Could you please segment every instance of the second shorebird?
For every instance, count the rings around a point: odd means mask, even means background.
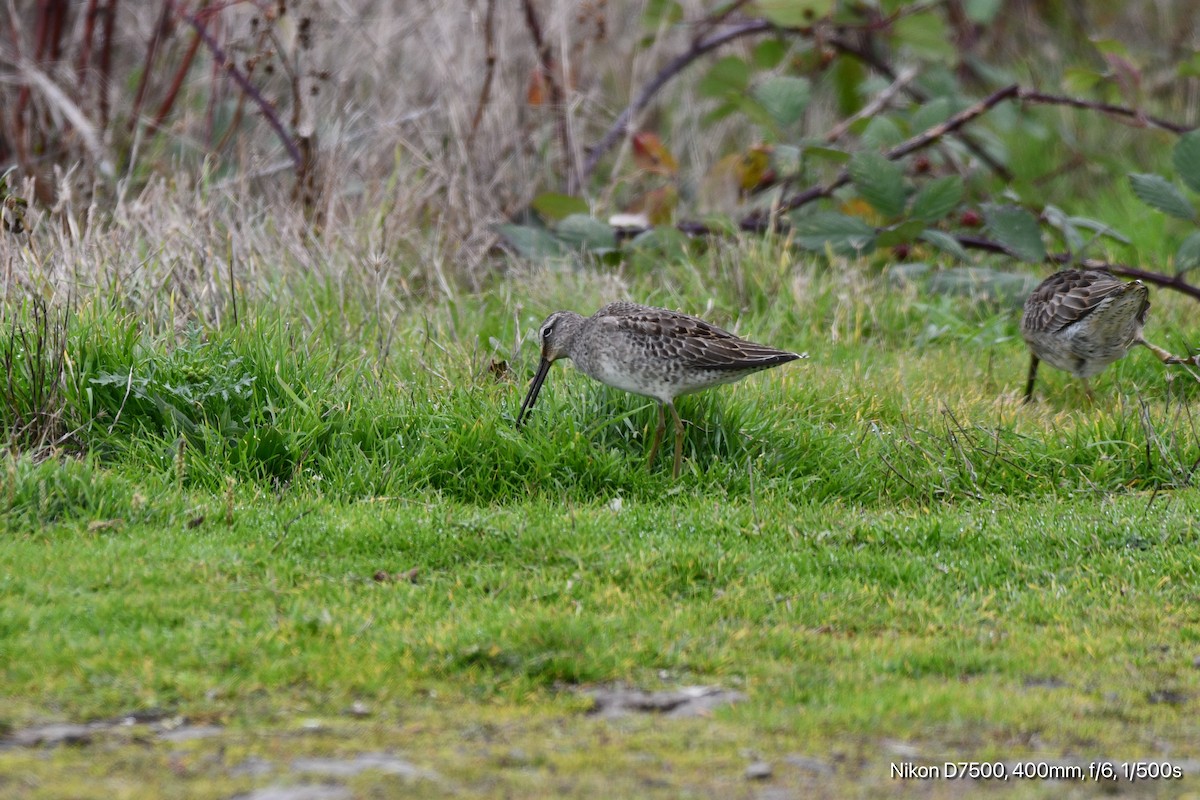
[[[1181,364],[1182,360],[1145,340],[1142,330],[1150,307],[1148,288],[1139,281],[1124,282],[1105,269],[1066,269],[1051,275],[1034,290],[1026,301],[1020,329],[1032,354],[1025,394],[1025,403],[1031,402],[1039,359],[1082,379],[1089,399],[1093,397],[1087,379],[1100,373],[1110,364],[1124,357],[1133,345],[1142,345],[1150,350],[1165,364]]]
[[[519,427],[536,401],[553,361],[569,357],[580,371],[605,384],[659,401],[658,421],[647,465],[652,466],[665,429],[665,408],[670,410],[675,422],[675,452],[673,478],[680,473],[684,428],[673,402],[676,397],[740,379],[755,372],[805,357],[799,354],[749,342],[693,316],[623,301],[609,304],[588,318],[571,311],[556,311],[540,326],[541,362],[516,419]]]

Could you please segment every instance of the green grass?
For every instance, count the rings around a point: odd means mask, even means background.
[[[238,328],[157,332],[139,320],[87,305],[66,322],[59,418],[41,420],[65,451],[46,459],[7,455],[0,504],[0,725],[11,730],[39,721],[104,719],[149,706],[228,727],[221,739],[149,747],[119,736],[105,748],[0,751],[0,786],[15,796],[226,796],[263,783],[228,771],[248,754],[283,763],[299,755],[400,749],[468,794],[734,796],[749,791],[741,772],[754,757],[775,762],[774,785],[793,788],[803,776],[781,759],[802,753],[841,765],[820,792],[890,791],[888,740],[914,742],[933,764],[944,758],[1196,758],[1198,538],[1196,382],[1137,351],[1097,380],[1095,406],[1065,374],[1043,369],[1037,405],[1020,405],[1026,361],[1011,308],[902,289],[858,266],[828,273],[764,246],[625,277],[634,298],[696,310],[751,337],[811,353],[811,358],[679,403],[688,425],[683,477],[672,482],[668,457],[648,473],[643,462],[655,408],[557,365],[529,426],[518,432],[512,421],[537,355],[532,343],[515,354],[512,342],[557,306],[588,310],[613,297],[608,279],[589,272],[522,274],[481,298],[416,309],[391,330],[369,312],[257,307]],[[745,692],[748,699],[703,721],[594,720],[574,688],[610,682],[653,688],[712,683]],[[1158,292],[1148,336],[1182,350],[1190,307]],[[356,701],[376,710],[368,722],[341,716]],[[355,781],[361,792],[382,791],[384,775]],[[416,583],[373,580],[416,567]],[[437,797],[448,786],[424,781],[410,789]],[[312,736],[294,736],[305,718],[323,721]],[[36,418],[10,403],[5,421]],[[13,314],[8,324],[31,329],[32,317]],[[11,375],[36,375],[32,358]]]

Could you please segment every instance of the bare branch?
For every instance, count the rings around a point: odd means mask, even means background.
[[[1022,88],[1019,95],[1020,99],[1025,102],[1067,106],[1082,109],[1099,111],[1117,116],[1129,118],[1139,122],[1143,125],[1147,123],[1153,126],[1167,130],[1177,134],[1182,134],[1192,130],[1193,126],[1185,126],[1145,114],[1138,109],[1058,95],[1052,95]]]
[[[1187,282],[1179,275],[1167,275],[1123,264],[1106,262],[1096,259],[1086,259],[1081,262],[1081,266],[1105,269],[1115,274],[1137,279],[1162,287],[1178,291],[1200,301],[1200,288]],[[966,248],[1010,256],[1016,258],[1017,256],[1001,243],[983,237],[959,235],[955,237],[959,244]],[[1072,259],[1071,253],[1047,253],[1046,262],[1060,265],[1070,263]]]
[[[101,40],[98,89],[100,104],[100,129],[104,130],[108,127],[109,117],[109,87],[111,83],[111,68],[114,24],[117,11],[118,0],[110,0],[103,11],[102,38]]]
[[[555,113],[567,177],[567,194],[573,194],[581,184],[582,180],[575,167],[574,149],[566,113],[564,92],[555,73],[555,66],[548,43],[544,39],[541,28],[541,24],[532,0],[522,0],[526,23],[537,52],[541,73],[549,89],[551,105]]]
[[[473,116],[467,140],[467,149],[471,149],[489,99],[490,91],[494,76],[496,60],[496,55],[494,43],[494,22],[495,0],[487,0],[484,27],[485,59],[486,70],[475,113]]]
[[[136,88],[128,126],[131,131],[137,126],[149,84],[150,76],[154,74],[153,66],[167,30],[170,11],[174,10],[174,4],[169,0],[163,6],[147,47],[141,74]]]
[[[173,0],[165,0],[173,12],[192,26],[211,53],[215,62],[227,72],[231,78],[258,107],[266,120],[280,139],[297,169],[304,165],[304,160],[294,139],[287,131],[275,110],[244,73],[237,66],[208,32],[203,22],[193,15],[179,9]]]
[[[866,105],[856,113],[840,122],[828,131],[823,138],[830,143],[834,143],[844,135],[854,123],[861,119],[872,117],[887,107],[896,94],[907,87],[910,82],[917,76],[916,68],[905,68],[890,85],[878,94]]]
[[[981,115],[1000,103],[1019,94],[1020,88],[1017,84],[1012,84],[996,91],[977,103],[953,115],[943,122],[930,128],[889,150],[886,155],[890,160],[895,160],[930,145],[949,133],[956,131],[968,122]]]
[[[84,17],[84,29],[81,39],[81,43],[76,65],[77,84],[81,97],[87,80],[87,69],[90,63],[93,43],[95,36],[95,24],[97,13],[97,6],[98,0],[88,0],[88,5]]]
[[[840,52],[855,57],[892,81],[897,80],[897,75],[890,65],[870,51],[856,46],[839,37],[835,36],[828,39],[828,43]],[[957,132],[956,137],[963,146],[997,175],[1006,181],[1011,181],[1014,177],[1008,169],[988,153],[985,148],[966,132]],[[928,95],[917,87],[909,85],[904,88],[905,93],[918,102],[924,103],[929,100]]]
[[[197,52],[201,41],[198,33],[193,32],[193,37],[181,61],[165,97],[162,102],[151,123],[151,129],[156,130],[161,127],[174,105]],[[207,0],[203,1],[201,11],[207,4]]]
[[[643,87],[634,101],[624,109],[597,144],[590,148],[583,170],[582,178],[586,179],[593,173],[599,161],[627,131],[633,116],[646,107],[654,96],[668,81],[706,53],[744,36],[776,30],[775,26],[763,19],[742,24],[716,35],[694,42],[688,50],[673,59],[658,72],[652,80]]]
[[[1122,264],[1111,264],[1103,266],[1113,273],[1127,277],[1139,279],[1163,288],[1173,289],[1191,297],[1200,301],[1200,288],[1184,281],[1179,275],[1169,276],[1161,273],[1157,273]],[[1101,265],[1100,262],[1084,261],[1085,266],[1094,266]]]

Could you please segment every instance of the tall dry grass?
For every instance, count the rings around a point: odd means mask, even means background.
[[[99,86],[97,53],[82,54],[88,24],[85,4],[70,4],[57,57],[36,59],[42,4],[29,0],[6,4],[0,39],[0,171],[16,165],[8,184],[28,202],[25,235],[0,235],[3,295],[102,296],[138,308],[214,320],[231,313],[234,294],[271,296],[298,274],[361,287],[387,300],[479,289],[496,266],[494,225],[522,212],[536,192],[562,188],[562,177],[613,119],[637,83],[689,36],[687,24],[642,34],[643,3],[535,2],[544,39],[559,63],[573,153],[562,152],[558,113],[547,101],[531,102],[539,61],[520,4],[497,2],[488,35],[488,3],[306,1],[232,4],[207,20],[208,31],[253,82],[290,134],[311,132],[320,175],[314,215],[295,200],[296,171],[280,138],[237,84],[214,69],[214,55],[200,45],[176,97],[170,85],[196,34],[179,17],[156,39],[161,7],[117,3],[107,87]],[[138,105],[138,76],[154,41],[153,67]],[[169,99],[171,107],[160,128],[151,123]],[[488,41],[495,58],[488,81]],[[688,12],[699,18],[704,11],[694,2]],[[197,4],[177,3],[181,16]],[[292,72],[303,91],[292,92]]]

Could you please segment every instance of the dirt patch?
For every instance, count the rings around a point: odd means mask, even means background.
[[[350,790],[341,786],[317,785],[302,785],[300,786],[274,786],[261,788],[248,793],[236,795],[230,800],[349,800],[352,796]]]
[[[742,693],[717,686],[689,686],[663,691],[647,691],[618,685],[588,688],[582,691],[595,702],[589,713],[603,717],[613,717],[633,713],[652,713],[670,717],[688,717],[707,716],[716,708],[745,700],[746,696]]]
[[[134,730],[140,734],[146,734],[167,741],[179,742],[213,737],[223,734],[224,728],[211,725],[190,725],[185,718],[157,710],[134,712],[109,719],[80,723],[49,723],[16,730],[0,740],[0,748],[25,747],[87,746],[98,738],[114,732]]]
[[[303,758],[294,760],[291,765],[292,772],[313,774],[331,777],[351,777],[368,770],[415,779],[437,779],[436,774],[419,768],[409,762],[394,755],[386,753],[365,753],[347,759],[331,758]]]

